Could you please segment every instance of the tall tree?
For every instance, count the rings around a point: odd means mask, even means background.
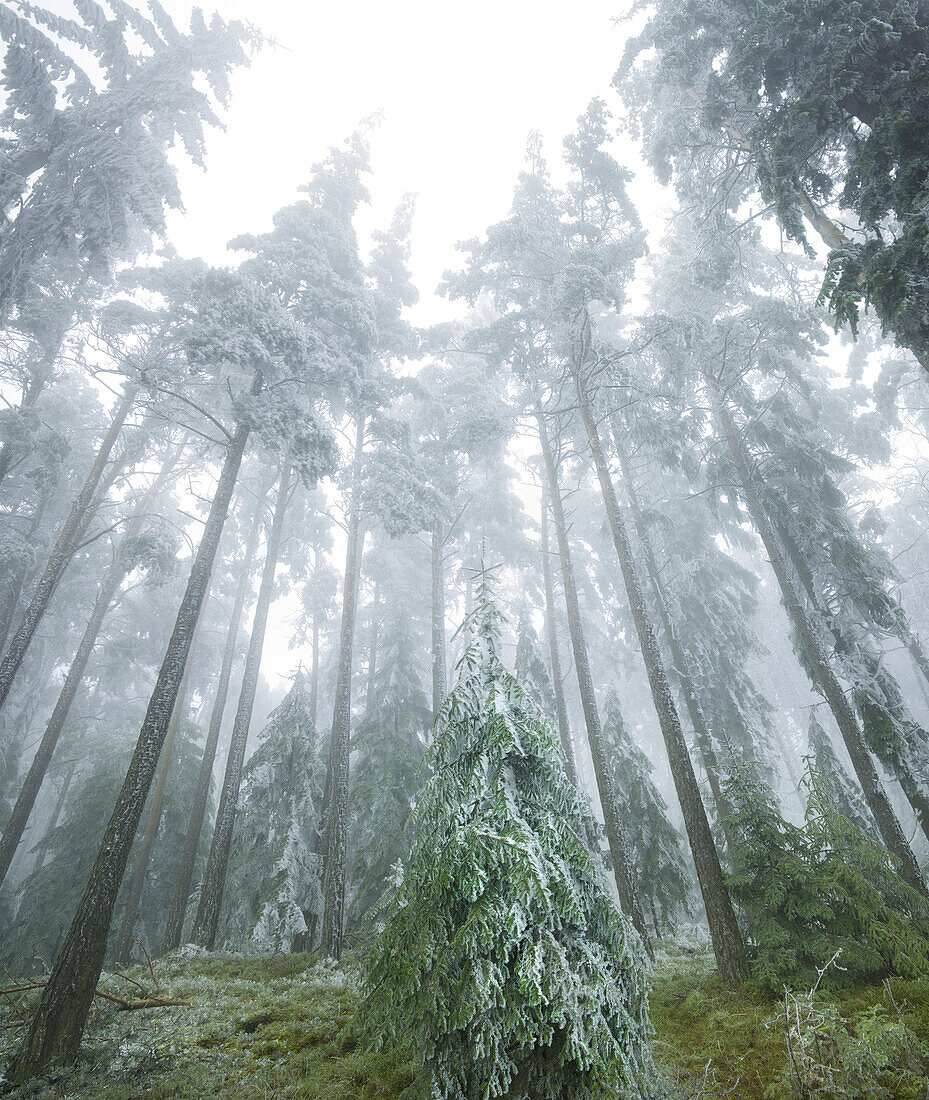
[[[242,770],[257,688],[268,617],[275,590],[275,574],[277,569],[290,490],[291,464],[286,457],[280,469],[274,513],[267,541],[264,563],[243,675],[208,861],[193,930],[193,941],[211,950],[215,944],[239,798]]]
[[[242,418],[229,434],[223,465],[188,582],[127,775],[104,835],[93,872],[12,1069],[13,1079],[25,1081],[50,1064],[71,1062],[75,1058],[101,970],[115,900],[175,704],[187,657],[251,427],[250,419]],[[197,310],[188,335],[188,354],[194,363],[216,369],[242,386],[241,372],[252,373],[241,399],[247,404],[259,397],[268,381],[302,377],[307,368],[305,336],[274,300],[240,278],[218,273],[206,278],[198,294]],[[287,404],[288,385],[275,389],[273,397]],[[324,465],[326,455],[317,454],[317,461]]]

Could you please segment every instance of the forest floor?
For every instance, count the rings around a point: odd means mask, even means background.
[[[249,957],[185,953],[159,961],[154,970],[165,996],[189,1001],[189,1005],[127,1012],[104,1007],[92,1017],[79,1062],[72,1070],[8,1095],[23,1100],[174,1098],[311,1098],[315,1100],[396,1100],[413,1081],[413,1068],[395,1055],[362,1050],[349,1035],[356,1004],[351,969],[327,968],[305,954]],[[696,943],[664,946],[655,968],[651,1001],[655,1057],[670,1082],[672,1096],[683,1098],[843,1097],[879,1100],[884,1097],[927,1098],[926,1053],[929,1049],[929,983],[890,981],[817,998],[809,1017],[805,998],[790,1002],[801,1024],[790,1039],[795,1063],[807,1077],[808,1093],[789,1081],[785,1002],[749,992],[735,994],[720,983],[709,952]],[[0,1026],[0,1063],[16,1043],[17,1028]],[[125,994],[125,985],[110,975],[100,987]],[[151,987],[151,975],[140,967],[127,973]]]

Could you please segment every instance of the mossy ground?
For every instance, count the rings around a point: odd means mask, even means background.
[[[71,1097],[116,1100],[222,1097],[231,1100],[278,1100],[393,1100],[413,1081],[412,1070],[401,1059],[358,1049],[351,1039],[339,1037],[357,1009],[350,964],[345,970],[323,968],[309,955],[246,957],[223,955],[181,955],[155,962],[155,972],[166,996],[190,1001],[190,1007],[156,1008],[123,1013],[106,1007],[92,1016],[77,1066],[72,1070],[13,1093],[12,1097],[34,1100]],[[124,982],[109,976],[100,986],[128,998],[138,995]],[[14,1032],[0,1032],[0,1059],[12,1044]],[[137,969],[126,972],[152,988],[148,970]]]
[[[166,995],[188,1000],[191,1006],[122,1012],[107,1008],[94,1012],[78,1064],[73,1069],[10,1094],[20,1100],[75,1098],[118,1100],[219,1097],[231,1100],[288,1098],[314,1100],[396,1100],[413,1081],[413,1067],[397,1054],[365,1052],[345,1037],[357,1005],[351,960],[344,969],[325,968],[308,955],[251,957],[194,954],[169,957],[156,963],[156,973]],[[759,993],[730,991],[720,982],[708,950],[677,946],[661,951],[654,975],[651,1002],[656,1058],[681,1098],[731,1097],[758,1100],[791,1096],[791,1089],[776,1084],[787,1064],[781,1001]],[[918,1042],[929,1046],[929,984],[894,980],[888,985],[859,986],[830,997],[854,1036],[858,1023],[877,1008],[905,1024]],[[887,1073],[866,1096],[916,1098],[929,1096],[920,1066],[909,1071]],[[16,1043],[16,1029],[0,1030],[0,1060]],[[102,987],[133,995],[110,976]],[[151,988],[151,976],[141,969],[128,972]]]

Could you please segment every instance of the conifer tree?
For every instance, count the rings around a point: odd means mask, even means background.
[[[810,720],[808,738],[813,767],[823,787],[829,794],[837,812],[845,817],[857,827],[870,835],[874,835],[874,823],[860,789],[848,775],[837,755],[827,732],[813,714]]]
[[[259,744],[244,768],[241,803],[230,858],[229,878],[219,936],[228,946],[253,951],[290,951],[296,943],[304,943],[308,929],[318,923],[322,906],[320,858],[315,851],[316,827],[321,808],[323,772],[316,729],[312,723],[310,690],[306,675],[299,671],[289,692],[271,714],[259,737]]]
[[[470,622],[471,641],[458,666],[458,682],[439,713],[431,755],[434,771],[416,811],[417,832],[406,875],[386,911],[384,929],[366,964],[362,1012],[365,1032],[380,1046],[411,1041],[423,1057],[430,1094],[448,1100],[601,1096],[648,1096],[655,1076],[649,1056],[644,977],[633,932],[610,902],[585,843],[588,813],[565,775],[557,738],[500,660],[499,617],[483,572]]]
[[[673,929],[676,920],[690,912],[689,897],[692,887],[691,875],[686,863],[681,835],[669,820],[667,806],[651,777],[653,767],[645,754],[633,741],[624,721],[617,694],[611,690],[605,699],[603,733],[610,751],[615,787],[623,815],[633,868],[637,879],[643,908],[652,919],[656,938]]]

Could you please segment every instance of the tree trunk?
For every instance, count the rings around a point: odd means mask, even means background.
[[[904,729],[909,724],[916,726],[900,695],[894,701],[885,689],[886,673],[882,674],[880,657],[864,638],[859,645],[843,630],[838,616],[832,613],[816,583],[813,571],[793,532],[785,522],[772,521],[782,547],[813,607],[833,636],[837,653],[841,656],[857,653],[874,688],[870,695],[869,706],[864,705],[859,693],[853,693],[865,743],[898,781],[925,836],[929,841],[929,798],[908,760],[898,754],[882,751],[880,733],[876,739],[871,734],[874,711],[879,713],[879,725],[888,722],[897,728],[905,739]],[[898,691],[897,681],[892,681],[893,688]]]
[[[3,654],[29,569],[27,562],[10,577],[0,613],[0,655]],[[31,543],[37,533],[51,495],[50,489],[46,489],[42,493],[38,501],[27,532],[27,540]]]
[[[320,632],[317,610],[313,611],[312,636],[311,679],[310,704],[310,714],[314,736],[316,737],[318,708],[319,684],[319,636]]]
[[[0,664],[0,712],[4,706],[15,677],[39,624],[92,516],[92,504],[104,470],[121,429],[133,406],[136,390],[135,385],[127,385],[95,457],[94,462],[59,534],[31,600]]]
[[[582,417],[590,446],[635,628],[666,749],[669,763],[699,881],[717,964],[723,980],[734,987],[748,978],[749,972],[740,930],[735,915],[679,718],[640,583],[629,540],[586,391],[577,363],[572,359],[571,363]]]
[[[376,587],[371,607],[372,620],[370,630],[368,650],[368,664],[366,676],[365,705],[365,712],[371,712],[374,702],[377,661],[377,649],[379,630],[379,622],[377,617],[379,601],[378,589]]]
[[[330,753],[325,851],[324,907],[321,931],[321,955],[338,960],[342,950],[344,909],[345,861],[349,776],[352,654],[357,595],[363,549],[364,533],[360,495],[365,418],[359,415],[357,423],[344,582],[339,658]]]
[[[434,721],[441,705],[448,693],[447,682],[446,634],[445,621],[446,610],[445,601],[444,558],[444,525],[440,519],[435,525],[432,534],[431,572],[432,579],[431,626],[432,687],[432,716]]]
[[[575,756],[565,698],[555,610],[554,589],[551,566],[548,515],[549,507],[546,479],[542,487],[541,516],[541,547],[543,580],[545,601],[545,624],[550,658],[556,714],[560,739],[565,758],[566,772],[571,783],[577,787],[578,782]]]
[[[236,589],[208,731],[198,775],[197,785],[179,865],[178,876],[162,943],[162,954],[173,951],[180,945],[211,786],[213,769],[238,643],[239,632],[247,596],[261,525],[262,495],[256,503],[246,546],[245,556]]]
[[[687,709],[707,776],[725,842],[730,851],[732,846],[726,820],[732,813],[732,808],[721,787],[720,778],[721,772],[713,741],[683,648],[671,618],[649,532],[639,503],[638,496],[621,440],[617,425],[613,424],[614,445],[629,503],[654,601],[672,659],[671,670]]]
[[[268,616],[274,593],[274,581],[281,545],[284,519],[288,502],[291,467],[286,459],[281,470],[273,518],[268,538],[265,558],[243,676],[226,765],[223,784],[208,861],[193,930],[193,941],[209,950],[214,948],[227,873],[246,747],[254,702],[257,689]]]
[[[77,768],[77,760],[72,760],[69,764],[62,780],[62,785],[55,803],[55,806],[47,824],[41,841],[37,849],[37,853],[33,871],[39,870],[43,865],[51,845],[51,838],[56,828],[65,804],[68,792]]]
[[[787,563],[756,488],[748,456],[728,409],[719,394],[715,381],[707,376],[716,416],[726,441],[741,484],[742,493],[755,527],[762,541],[780,588],[785,607],[794,627],[807,665],[831,709],[841,733],[866,800],[885,845],[897,861],[897,869],[903,879],[924,897],[929,896],[917,863],[878,776],[853,710],[843,691],[820,640],[802,604],[800,595],[792,580]]]
[[[177,736],[187,711],[190,678],[203,618],[203,606],[200,613],[187,659],[183,676],[160,758],[158,774],[150,803],[148,816],[135,867],[130,881],[124,914],[117,937],[113,955],[116,967],[124,967],[129,964],[132,940],[152,853],[159,829],[168,776],[173,757]]]
[[[22,836],[83,677],[102,625],[125,574],[124,549],[128,541],[137,537],[144,523],[146,510],[180,456],[178,449],[165,463],[149,489],[140,500],[129,520],[124,536],[103,582],[77,651],[64,681],[55,706],[0,842],[0,884],[4,880]]]
[[[230,440],[223,466],[177,618],[150,701],[132,759],[83,896],[47,982],[25,1038],[9,1071],[12,1081],[23,1083],[53,1064],[71,1063],[76,1058],[103,964],[114,905],[175,704],[199,612],[209,584],[209,578],[249,434],[248,424],[238,423]],[[257,374],[249,392],[256,395],[261,389],[261,377]]]
[[[607,837],[612,858],[615,879],[622,908],[641,936],[650,955],[651,947],[644,918],[635,887],[625,836],[615,794],[612,773],[607,760],[581,617],[574,571],[567,535],[567,530],[553,453],[542,413],[538,411],[537,420],[541,447],[544,459],[561,566],[569,629],[574,652],[575,667]]]

